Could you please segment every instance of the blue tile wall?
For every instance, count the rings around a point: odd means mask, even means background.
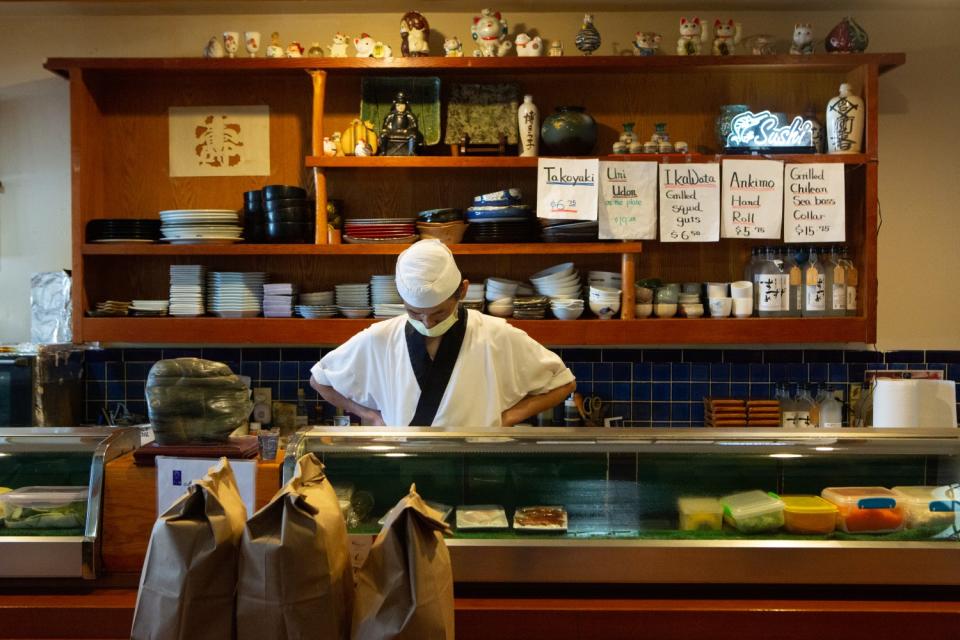
[[[709,395],[727,397],[771,397],[778,382],[834,385],[847,392],[850,386],[860,384],[867,369],[937,369],[949,379],[960,381],[960,351],[906,351],[804,350],[573,348],[556,350],[576,375],[579,392],[597,395],[609,405],[607,415],[622,417],[627,426],[684,427],[703,425],[703,398]],[[150,368],[158,359],[191,356],[225,361],[236,373],[249,376],[254,387],[269,387],[277,401],[297,402],[301,389],[312,423],[332,415],[332,411],[309,386],[309,369],[327,351],[316,348],[201,348],[187,349],[127,348],[87,352],[85,414],[87,422],[102,423],[102,411],[124,401],[131,412],[146,415],[144,387]]]

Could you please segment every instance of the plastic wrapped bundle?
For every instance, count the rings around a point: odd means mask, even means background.
[[[252,409],[249,389],[222,363],[195,358],[180,358],[159,361],[151,368],[146,385],[146,396],[150,421],[159,445],[225,441],[230,433],[246,421]]]

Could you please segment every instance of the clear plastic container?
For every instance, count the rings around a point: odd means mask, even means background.
[[[944,529],[951,526],[960,526],[960,501],[960,492],[948,486],[898,486],[891,490],[897,495],[898,503],[904,508],[904,521],[906,529],[912,529],[932,527],[938,529]]]
[[[799,495],[795,496],[780,496],[784,503],[784,526],[788,532],[798,534],[829,534],[835,530],[838,510],[834,504],[818,496],[810,495]]]
[[[757,533],[776,530],[784,525],[784,503],[778,496],[758,490],[753,490],[721,497],[720,501],[724,509],[724,520],[742,533]]]
[[[883,487],[828,487],[821,492],[821,496],[837,506],[839,513],[838,526],[846,533],[885,533],[901,530],[904,524],[904,509],[897,501],[897,494]]]
[[[722,529],[723,517],[723,506],[718,499],[709,497],[680,497],[678,503],[680,530],[687,531],[718,531]]]
[[[0,512],[6,527],[14,529],[58,529],[81,528],[85,527],[88,491],[87,487],[41,486],[20,488],[0,495]]]

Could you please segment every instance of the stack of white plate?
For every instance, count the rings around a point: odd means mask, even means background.
[[[293,313],[293,305],[296,294],[296,286],[290,283],[272,283],[263,285],[263,311],[264,317],[271,318],[292,317]]]
[[[133,300],[129,310],[136,316],[166,316],[168,312],[170,300]]]
[[[304,293],[299,296],[299,305],[295,307],[298,315],[305,318],[329,318],[337,315],[338,311],[337,307],[334,303],[334,291],[322,291],[318,292]]]
[[[374,317],[380,319],[390,318],[406,314],[404,305],[401,303],[399,304],[374,304],[373,311],[374,309]]]
[[[582,291],[582,286],[580,276],[572,262],[566,262],[543,270],[533,275],[530,279],[539,294],[554,299],[573,299],[580,298]]]
[[[402,305],[402,300],[396,286],[395,275],[372,275],[370,285],[371,301],[374,306],[381,305]]]
[[[177,244],[227,244],[242,241],[243,226],[238,223],[238,214],[236,210],[213,209],[199,209],[195,210],[170,210],[160,211],[162,240]]]
[[[170,302],[169,311],[170,315],[188,317],[204,315],[205,311],[204,301],[205,297],[205,267],[201,265],[170,265]]]
[[[370,285],[367,283],[356,283],[354,284],[345,284],[335,285],[336,303],[338,309],[343,316],[350,318],[361,318],[369,316],[373,309],[370,304]]]
[[[266,274],[262,272],[210,272],[207,279],[208,287],[207,295],[208,310],[220,317],[233,318],[256,317],[262,313],[263,289],[266,278]]]

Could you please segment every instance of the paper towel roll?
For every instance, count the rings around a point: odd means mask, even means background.
[[[956,385],[954,381],[932,380],[906,380],[878,379],[873,394],[873,426],[893,428],[957,428],[956,395]]]

